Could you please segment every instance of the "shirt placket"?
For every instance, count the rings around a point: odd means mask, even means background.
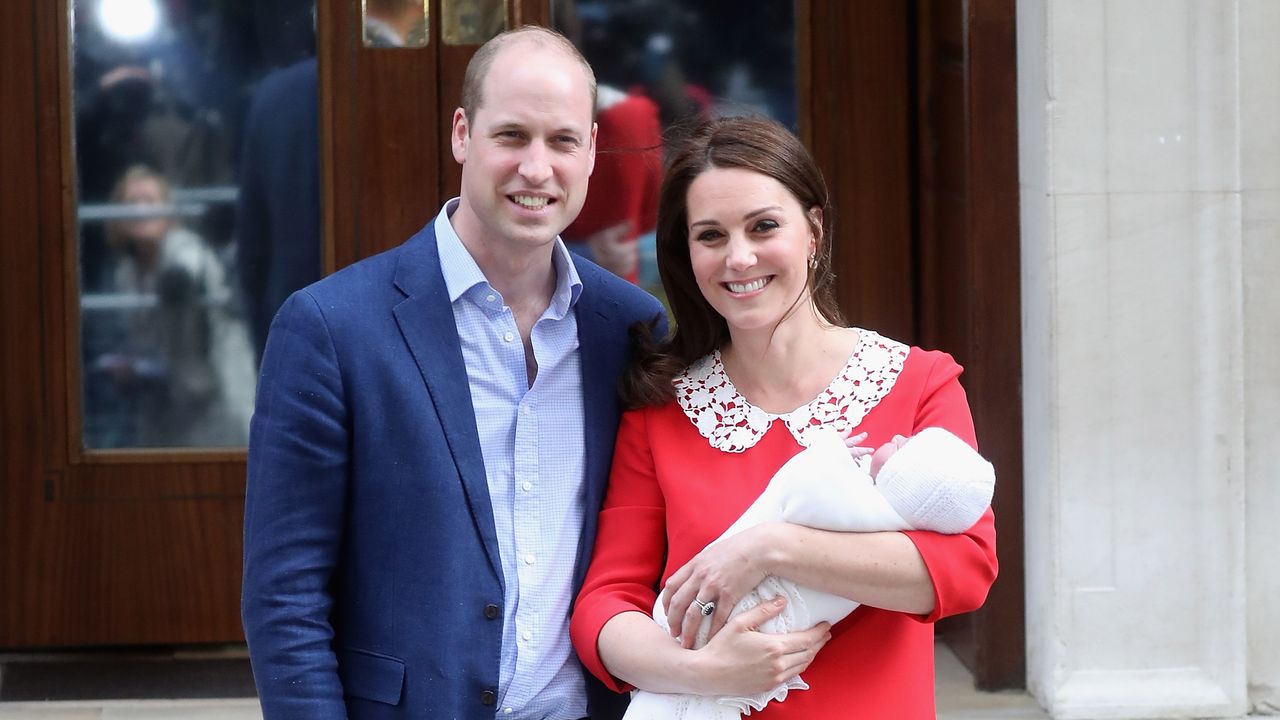
[[[540,636],[543,624],[537,603],[529,601],[537,597],[543,575],[542,566],[547,558],[543,558],[539,534],[541,520],[538,499],[538,426],[537,399],[534,390],[525,394],[517,408],[515,439],[514,483],[512,504],[514,517],[514,535],[518,582],[522,590],[521,595],[526,601],[519,604],[516,616],[517,667],[515,684],[522,677],[530,677],[532,669],[528,664],[543,640]]]

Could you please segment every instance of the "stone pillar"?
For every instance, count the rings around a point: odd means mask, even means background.
[[[1280,436],[1280,129],[1280,4],[1272,0],[1021,0],[1018,5],[1020,159],[1022,219],[1028,687],[1055,718],[1239,717],[1275,698],[1280,685]]]
[[[1241,175],[1243,195],[1245,444],[1248,634],[1248,679],[1253,712],[1280,715],[1280,52],[1275,41],[1280,30],[1280,3],[1273,0],[1242,0],[1239,5],[1240,49]]]

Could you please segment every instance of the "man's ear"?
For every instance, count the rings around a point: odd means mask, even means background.
[[[452,120],[451,145],[453,157],[457,163],[464,164],[465,162],[470,132],[470,126],[464,109],[460,107],[455,110]]]
[[[589,161],[588,176],[593,172],[596,154],[596,145],[598,128],[598,124],[593,122],[590,130],[589,151]]]

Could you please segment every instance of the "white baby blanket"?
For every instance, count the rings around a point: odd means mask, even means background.
[[[884,464],[874,482],[868,472],[870,457],[855,460],[835,431],[813,433],[810,446],[796,455],[777,471],[763,493],[716,542],[764,522],[783,521],[820,529],[849,532],[871,532],[915,529],[954,534],[970,528],[989,506],[994,487],[994,468],[962,440],[942,428],[928,428],[915,435]],[[651,693],[636,690],[623,720],[736,720],[774,701],[784,701],[789,691],[809,688],[798,675],[770,691],[749,697]],[[784,611],[759,627],[762,632],[778,633],[804,630],[824,621],[834,624],[854,610],[860,603],[770,576],[738,602],[730,616],[735,616],[783,594],[788,601]],[[665,632],[668,628],[660,594],[652,615]],[[694,648],[706,645],[711,618],[703,619]]]

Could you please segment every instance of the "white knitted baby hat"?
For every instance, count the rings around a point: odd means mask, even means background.
[[[980,518],[990,504],[994,488],[994,467],[964,441],[942,428],[931,427],[923,430],[912,437],[885,462],[876,479],[877,488],[900,515],[915,529],[954,534],[967,530]]]

